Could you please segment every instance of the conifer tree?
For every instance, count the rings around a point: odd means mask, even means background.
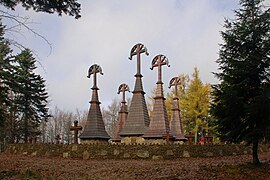
[[[14,90],[16,88],[17,84],[13,74],[15,74],[16,66],[15,59],[13,55],[12,56],[12,51],[9,45],[10,45],[8,41],[4,39],[4,25],[3,27],[1,23],[0,26],[0,93],[0,133],[0,139],[6,138],[4,139],[8,142],[14,142],[15,137],[17,133],[17,127],[14,111],[15,113],[16,106],[13,100]]]
[[[16,72],[14,75],[18,84],[17,88],[15,90],[15,102],[18,107],[18,114],[19,112],[21,130],[23,135],[24,141],[27,142],[29,135],[34,135],[34,133],[37,133],[37,128],[41,122],[42,118],[46,117],[48,109],[46,108],[47,104],[48,93],[46,91],[45,84],[45,80],[41,76],[36,74],[34,71],[37,67],[35,66],[36,61],[28,48],[16,56],[16,61],[18,64]]]
[[[235,19],[229,20],[225,20],[225,29],[221,34],[224,42],[220,47],[218,63],[220,72],[216,73],[217,78],[222,82],[214,87],[214,99],[212,108],[212,112],[216,120],[217,129],[222,139],[231,142],[238,142],[245,141],[253,144],[253,163],[259,163],[257,151],[259,141],[266,136],[266,131],[270,126],[270,83],[269,85],[270,69],[270,9],[262,6],[263,0],[240,0],[241,9],[235,11]]]
[[[81,7],[80,3],[77,2],[77,0],[51,0],[47,1],[35,0],[26,0],[28,1],[22,0],[1,0],[0,3],[1,5],[10,9],[15,10],[16,5],[20,5],[27,10],[30,9],[32,9],[37,12],[53,13],[57,13],[58,15],[62,15],[63,13],[71,16],[75,16],[76,19],[81,17],[80,13],[81,9]]]
[[[1,23],[0,25],[0,127],[2,127],[6,118],[7,114],[7,107],[10,103],[8,95],[9,94],[11,75],[11,58],[10,60],[11,49],[9,48],[9,44],[4,38],[4,27]]]
[[[36,61],[33,57],[29,49],[22,51],[19,55],[15,56],[12,54],[12,50],[8,42],[4,37],[4,26],[0,23],[0,93],[0,138],[6,138],[6,141],[11,142],[19,141],[22,136],[27,143],[28,134],[29,135],[34,133],[37,134],[37,126],[39,125],[42,118],[47,116],[47,107],[46,109],[48,95],[45,88],[45,80],[34,72],[36,68],[35,63]]]

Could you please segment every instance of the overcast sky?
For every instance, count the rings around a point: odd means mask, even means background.
[[[37,53],[43,66],[38,68],[38,72],[46,79],[52,107],[56,105],[62,109],[73,111],[77,108],[81,110],[88,109],[93,79],[87,79],[87,71],[92,64],[97,63],[103,68],[104,76],[98,75],[99,98],[102,106],[106,108],[115,97],[121,98],[116,92],[121,83],[127,83],[132,91],[134,89],[136,68],[136,56],[131,62],[128,58],[131,48],[138,42],[143,43],[148,49],[150,56],[142,55],[142,66],[143,84],[146,100],[152,89],[156,86],[157,76],[157,69],[150,70],[152,59],[159,54],[164,54],[169,60],[171,67],[163,66],[163,73],[164,91],[168,91],[168,83],[172,77],[183,73],[191,75],[197,65],[203,83],[218,83],[212,73],[217,71],[217,66],[215,62],[218,57],[219,43],[223,43],[219,32],[223,30],[224,18],[234,18],[233,10],[239,8],[237,0],[140,0],[136,1],[118,0],[97,0],[81,1],[82,11],[82,18],[77,20],[72,17],[52,15],[21,10],[17,7],[16,14],[29,17],[31,22],[36,22],[29,25],[36,31],[44,36],[52,45],[51,53],[48,44],[37,36],[32,35],[28,30],[21,35],[9,35],[9,38],[15,38]],[[133,93],[128,93],[126,97],[131,97]]]

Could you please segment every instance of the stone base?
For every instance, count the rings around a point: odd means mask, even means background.
[[[108,141],[111,143],[121,143],[121,139],[123,138],[113,138]]]
[[[109,144],[114,145],[121,145],[122,144],[121,141],[116,142],[114,141],[109,141]]]
[[[145,143],[145,139],[141,137],[124,137],[121,139],[121,143],[124,144],[144,144]]]
[[[97,139],[99,140],[95,139],[89,139],[87,140],[81,139],[81,144],[108,144],[108,140],[102,139]]]
[[[146,159],[150,160],[152,159],[159,160],[163,159],[165,160],[169,160],[186,157],[214,157],[239,155],[248,154],[252,154],[252,147],[243,145],[235,144],[228,144],[224,145],[220,144],[212,145],[194,145],[192,146],[184,145],[128,145],[92,144],[83,145],[49,144],[7,144],[6,149],[4,153],[10,153],[14,154],[31,156],[40,157],[56,157],[90,159],[95,159],[99,160],[110,159],[118,160],[129,159]],[[258,148],[259,153],[266,152],[270,151],[269,145],[260,144],[259,149]]]
[[[173,142],[172,140],[167,141],[167,139],[145,139],[145,144],[154,145],[152,144],[163,145],[174,143]]]
[[[175,142],[171,139],[169,139],[169,141],[166,139],[146,139],[142,137],[123,137],[121,140],[121,144],[127,144],[125,145],[132,144],[147,144],[149,145],[154,144],[163,145],[168,144],[172,144]]]
[[[181,145],[185,144],[185,141],[178,140],[180,141],[174,141],[173,144]]]

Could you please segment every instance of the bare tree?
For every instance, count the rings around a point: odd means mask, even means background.
[[[73,134],[70,130],[70,127],[73,126],[74,121],[76,120],[79,122],[80,126],[84,127],[86,122],[88,113],[86,110],[82,111],[76,109],[76,112],[65,111],[60,109],[56,106],[53,111],[49,112],[52,116],[53,117],[48,120],[46,127],[45,136],[47,137],[46,140],[47,143],[55,143],[56,141],[56,137],[59,135],[61,139],[61,143],[65,144],[69,144],[73,143]]]
[[[49,54],[50,54],[52,50],[52,46],[48,39],[43,35],[36,31],[31,27],[33,25],[37,23],[35,22],[34,22],[29,18],[31,17],[25,17],[18,15],[12,14],[11,12],[7,11],[0,10],[0,20],[3,21],[4,19],[5,23],[4,29],[6,38],[9,43],[14,46],[21,50],[23,50],[27,48],[22,43],[17,40],[19,36],[26,38],[25,37],[25,33],[22,32],[26,31],[30,32],[30,35],[32,35],[35,37],[37,37],[44,41],[49,47]],[[38,56],[35,52],[34,54],[38,60],[39,58]]]
[[[106,130],[108,134],[112,137],[114,136],[114,135],[118,120],[118,113],[120,109],[120,100],[116,98],[114,98],[109,106],[105,110],[104,107],[102,111],[103,113],[103,117]]]
[[[62,143],[67,143],[66,141],[70,139],[70,134],[68,134],[67,130],[70,126],[71,125],[72,113],[63,111],[56,106],[52,112],[51,110],[50,114],[52,115],[52,117],[48,122],[46,133],[47,135],[47,139],[48,143],[55,143],[55,140],[58,135],[61,137]],[[69,127],[66,127],[67,126]]]
[[[75,114],[76,119],[73,120],[77,120],[79,122],[80,126],[82,126],[84,129],[87,120],[88,112],[87,110],[80,111],[79,109],[76,109],[76,116]]]

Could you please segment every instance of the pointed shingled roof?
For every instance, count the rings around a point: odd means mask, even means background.
[[[90,107],[85,127],[80,137],[81,140],[100,140],[100,139],[104,140],[108,140],[111,138],[110,137],[105,130],[105,128],[102,116],[100,109],[100,103],[98,97],[98,90],[99,90],[96,84],[96,76],[97,72],[102,74],[102,70],[100,66],[95,64],[89,68],[88,77],[89,79],[92,73],[94,76],[94,81],[92,89],[92,98],[90,102]]]
[[[120,132],[122,129],[126,121],[128,113],[127,108],[125,97],[125,92],[128,91],[129,91],[129,89],[128,85],[123,83],[123,84],[120,85],[118,89],[118,95],[121,91],[122,93],[122,100],[120,110],[118,114],[118,123],[116,128],[115,135],[111,140],[115,142],[117,142],[121,141],[122,138],[120,136]]]
[[[143,90],[142,81],[142,77],[143,77],[140,72],[140,54],[145,52],[147,56],[148,54],[146,47],[142,44],[138,43],[131,49],[130,56],[130,61],[132,58],[132,56],[137,55],[137,72],[135,76],[136,78],[135,85],[132,98],[130,107],[126,122],[125,123],[122,130],[120,132],[120,136],[142,136],[144,133],[148,128],[150,119],[149,118],[148,112],[145,99],[144,96],[145,92]]]
[[[161,96],[156,96],[154,99],[154,103],[152,115],[152,119],[150,122],[149,129],[145,132],[146,133],[142,136],[147,139],[150,138],[159,139],[164,138],[171,137],[171,134],[169,126],[168,118],[167,114],[164,99],[165,101],[165,98]],[[158,84],[158,89],[162,89],[160,84]]]
[[[185,139],[184,133],[182,127],[181,117],[179,105],[179,99],[177,93],[177,85],[181,85],[181,82],[179,77],[175,77],[171,79],[169,84],[169,88],[173,86],[175,86],[175,92],[173,100],[172,117],[171,115],[170,127],[172,134],[175,138],[175,140],[182,141],[186,141],[187,139],[186,137]]]
[[[163,93],[163,84],[161,78],[161,69],[162,65],[168,65],[168,59],[163,55],[157,55],[153,60],[151,69],[153,70],[154,67],[158,67],[158,80],[157,85],[156,94],[154,98],[154,104],[153,108],[152,119],[150,122],[149,129],[145,132],[146,133],[142,136],[147,139],[153,138],[154,139],[171,139],[172,137],[169,126],[168,118],[166,109],[165,104],[165,99]]]

